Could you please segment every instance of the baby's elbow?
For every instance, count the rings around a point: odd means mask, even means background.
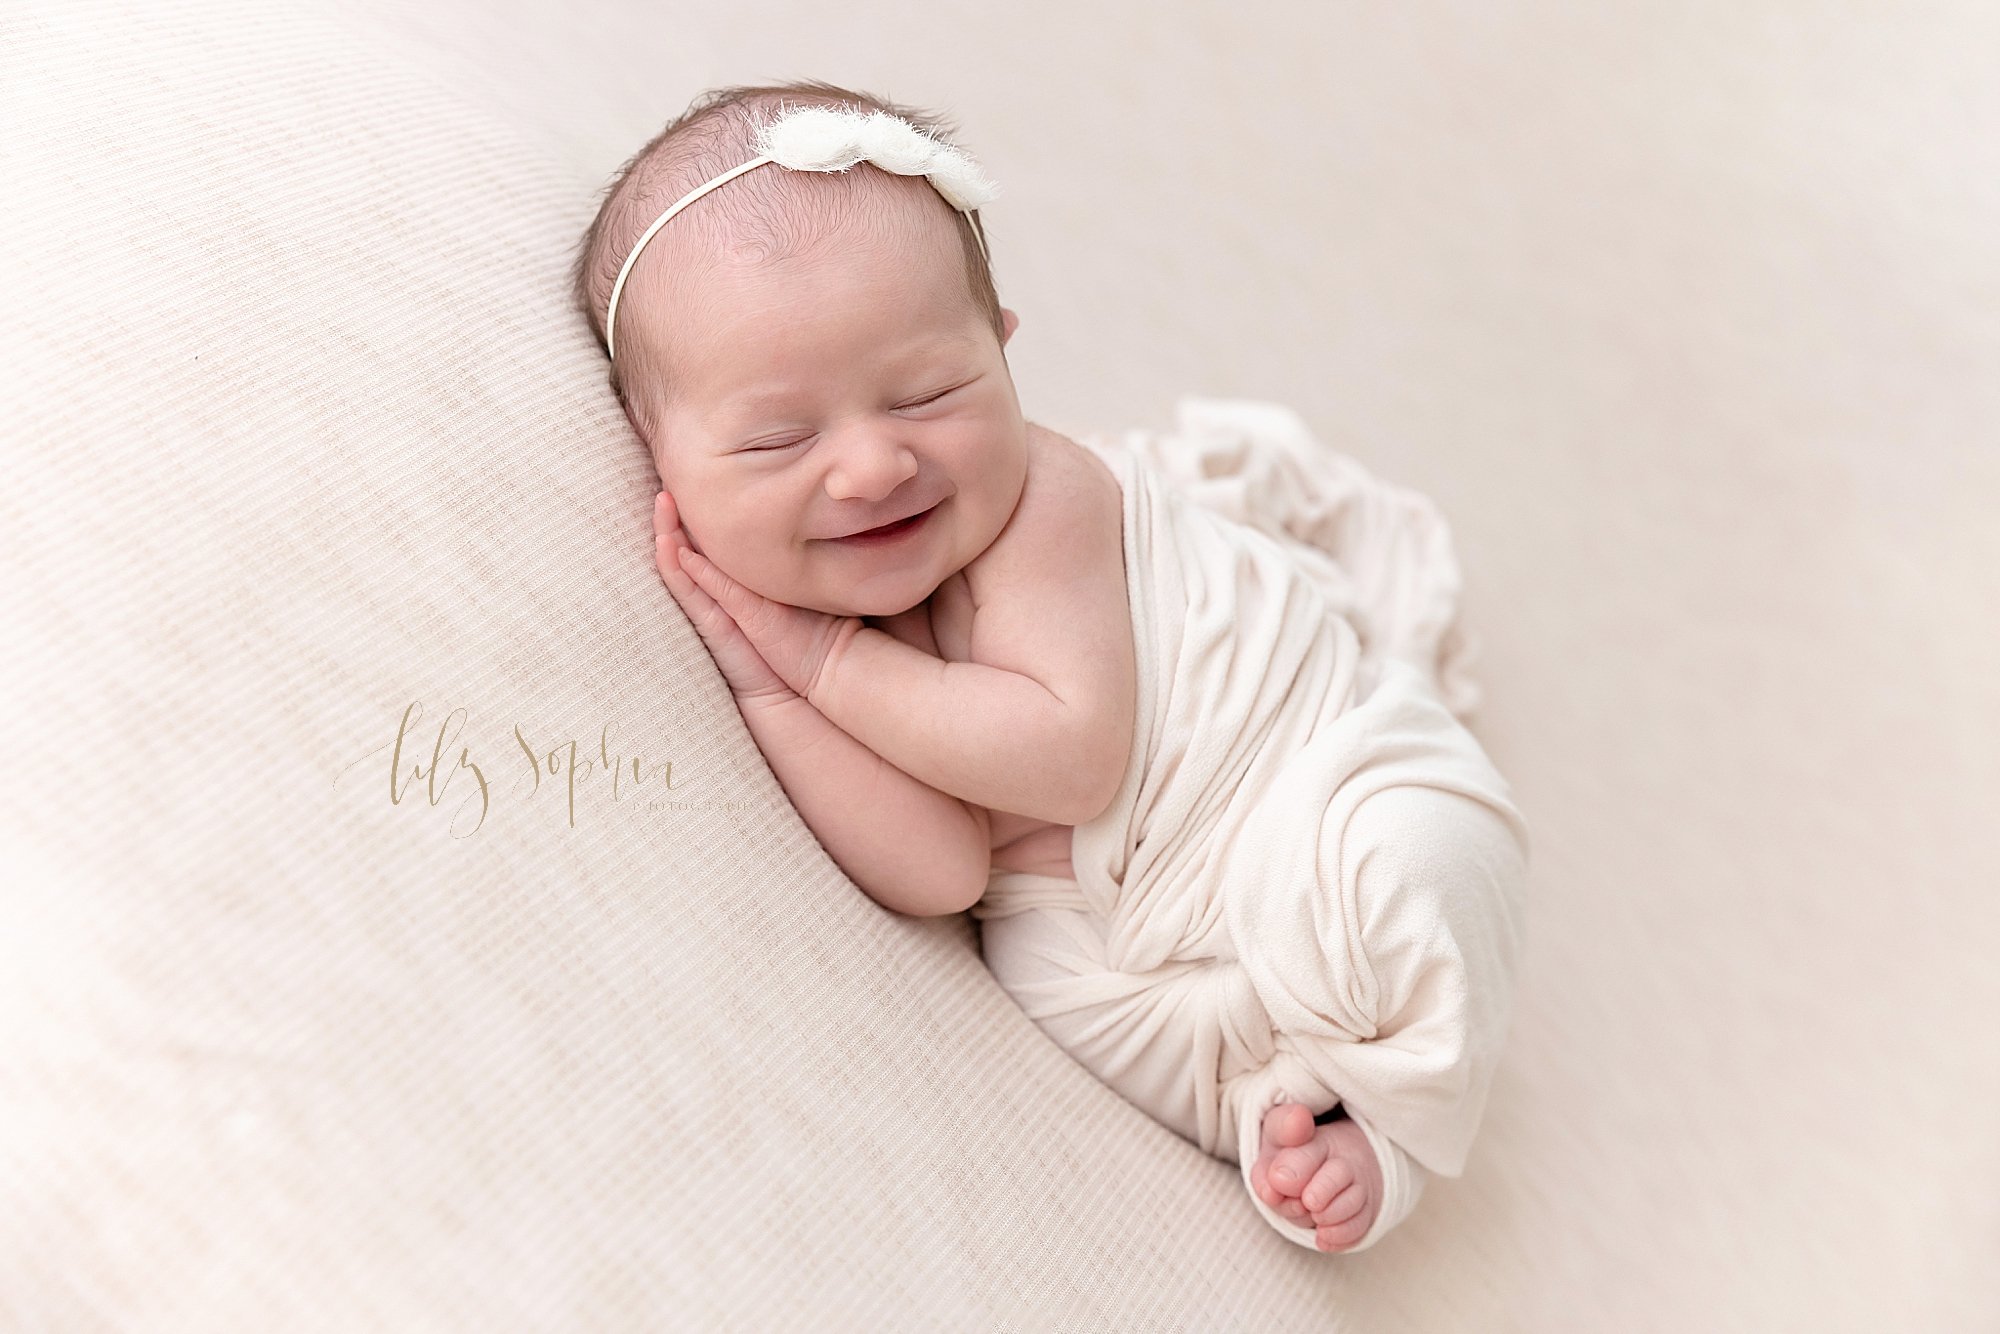
[[[1122,788],[1128,763],[1131,737],[1129,730],[1122,735],[1109,738],[1102,744],[1086,748],[1071,771],[1072,786],[1057,822],[1071,826],[1087,823],[1105,814],[1116,800]]]
[[[1122,767],[1107,781],[1102,781],[1081,793],[1066,823],[1073,826],[1085,824],[1102,816],[1110,809],[1122,787]]]
[[[1099,796],[1093,792],[1078,792],[1065,797],[1060,806],[1051,809],[1047,817],[1051,824],[1071,828],[1085,824],[1101,815],[1108,808],[1109,798]]]
[[[990,842],[982,828],[982,835],[957,886],[958,891],[946,913],[966,912],[983,897],[991,877],[992,851]]]
[[[962,846],[960,854],[952,858],[949,865],[940,867],[920,907],[908,915],[927,917],[954,915],[967,910],[983,896],[991,876],[992,850],[986,827],[976,820],[972,826],[979,836]]]

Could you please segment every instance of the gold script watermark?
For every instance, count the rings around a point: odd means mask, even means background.
[[[535,739],[518,720],[511,727],[511,745],[478,750],[464,737],[470,716],[465,707],[453,708],[433,730],[424,726],[421,699],[406,705],[389,739],[341,768],[334,786],[349,770],[386,752],[386,764],[375,773],[386,778],[390,805],[421,802],[434,809],[454,801],[446,830],[454,837],[468,837],[484,825],[499,795],[498,784],[510,773],[515,779],[505,794],[529,801],[559,792],[568,827],[577,827],[579,802],[607,792],[610,803],[619,804],[640,799],[644,810],[697,809],[736,803],[691,803],[669,799],[676,789],[671,758],[649,763],[644,755],[613,749],[611,724],[605,723],[588,750],[576,737]],[[467,818],[472,822],[462,833],[458,826]]]

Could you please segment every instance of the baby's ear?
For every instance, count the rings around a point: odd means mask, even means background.
[[[1019,316],[1012,310],[1004,307],[1001,309],[1003,330],[1001,341],[1003,347],[1009,342],[1019,323]]]

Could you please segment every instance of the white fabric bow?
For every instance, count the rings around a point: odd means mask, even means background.
[[[787,111],[761,128],[758,144],[759,152],[791,170],[843,171],[864,160],[896,175],[923,175],[955,209],[971,212],[998,197],[998,188],[962,150],[940,142],[899,117],[878,111],[865,114],[841,107],[811,106]]]

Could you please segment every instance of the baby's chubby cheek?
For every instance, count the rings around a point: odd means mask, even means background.
[[[708,560],[725,574],[741,580],[742,553],[733,549],[728,541],[718,539],[714,519],[704,515],[699,491],[691,487],[678,490],[664,485],[663,490],[671,499],[673,520],[685,545]],[[709,540],[704,540],[703,533],[709,534]]]

